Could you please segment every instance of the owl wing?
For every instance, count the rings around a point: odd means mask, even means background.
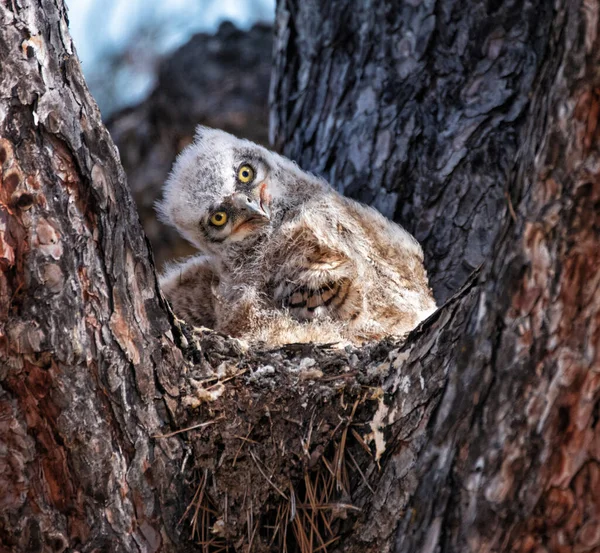
[[[388,220],[374,209],[336,194],[305,206],[295,219],[283,229],[283,243],[275,246],[281,253],[281,259],[274,264],[276,279],[275,298],[297,320],[308,320],[328,317],[344,321],[355,321],[362,313],[381,322],[382,328],[386,325],[395,328],[413,326],[435,307],[428,284],[424,266],[422,249],[416,240],[400,226]]]
[[[283,307],[287,308],[292,316],[299,320],[307,320],[329,316],[336,318],[344,318],[340,315],[346,310],[346,304],[352,288],[352,284],[350,278],[339,277],[332,271],[323,268],[323,264],[314,263],[305,267],[292,281],[288,280],[285,292],[281,297]]]
[[[272,279],[273,295],[278,306],[285,308],[294,319],[302,321],[307,320],[329,318],[341,320],[353,319],[357,316],[361,295],[355,282],[357,274],[357,264],[347,246],[341,225],[336,223],[326,208],[307,210],[283,230],[281,244],[276,244],[277,258],[273,265],[276,269]]]

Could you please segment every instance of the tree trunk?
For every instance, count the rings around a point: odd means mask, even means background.
[[[421,421],[422,432],[407,437],[397,402],[379,406],[390,437],[380,483],[352,540],[339,549],[346,551],[384,550],[405,551],[600,551],[600,252],[600,75],[599,2],[402,2],[398,9],[385,2],[280,2],[278,7],[271,126],[272,140],[304,167],[325,175],[339,190],[372,203],[407,227],[422,242],[436,297],[443,301],[483,262],[481,273],[452,315],[452,325],[412,337],[405,350],[411,353],[392,379],[391,391],[402,381],[413,391],[420,386],[411,371],[420,370],[427,389],[433,364],[441,362],[446,379],[433,419]]]
[[[95,103],[87,91],[68,31],[63,2],[8,2],[0,6],[0,160],[1,164],[0,257],[1,354],[0,397],[0,541],[7,550],[26,551],[101,550],[152,551],[177,541],[178,497],[187,493],[179,473],[184,451],[183,444],[173,440],[167,444],[150,439],[169,421],[167,397],[176,401],[182,354],[175,346],[158,288],[153,265],[114,145],[103,126]]]
[[[533,83],[548,60],[548,49],[553,33],[562,27],[550,1],[410,1],[400,2],[335,0],[329,1],[279,2],[274,77],[272,84],[271,141],[301,165],[325,176],[339,191],[372,205],[407,228],[422,243],[437,302],[443,302],[465,283],[470,273],[492,256],[492,246],[508,213],[508,178],[521,142]]]
[[[598,117],[600,109],[600,6],[592,0],[530,3],[403,3],[283,2],[278,6],[272,127],[276,144],[307,168],[327,175],[337,187],[394,215],[423,241],[434,288],[440,302],[459,291],[403,343],[391,340],[350,351],[298,345],[267,352],[210,332],[190,331],[171,318],[158,292],[153,265],[112,143],[83,82],[68,32],[63,3],[23,1],[0,7],[0,154],[2,185],[0,200],[1,325],[0,418],[0,545],[14,551],[182,551],[362,551],[600,551],[600,162]]]

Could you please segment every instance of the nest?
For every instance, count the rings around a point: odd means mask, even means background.
[[[325,346],[299,345],[273,351],[253,350],[249,357],[241,344],[228,338],[207,332],[193,337],[189,366],[181,381],[185,396],[177,416],[182,428],[162,437],[184,435],[194,458],[188,470],[190,498],[180,522],[192,541],[207,553],[231,552],[235,551],[309,553],[329,551],[345,532],[349,532],[368,504],[372,489],[370,480],[378,476],[371,444],[373,414],[381,397],[382,364],[389,368],[388,347],[341,351]],[[370,371],[360,371],[355,367],[368,365],[357,356],[369,356]]]

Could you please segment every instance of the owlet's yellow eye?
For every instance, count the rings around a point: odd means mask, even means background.
[[[215,226],[222,226],[226,223],[228,218],[227,214],[223,211],[219,211],[219,212],[214,213],[210,219],[210,223],[214,225]]]
[[[238,177],[239,181],[243,183],[247,183],[251,182],[254,178],[254,170],[248,165],[242,165],[238,172]]]

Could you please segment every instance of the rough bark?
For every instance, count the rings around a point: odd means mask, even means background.
[[[478,4],[463,14],[461,6],[440,0],[428,19],[441,41],[430,40],[425,54],[430,81],[425,93],[439,103],[440,138],[449,133],[448,151],[435,138],[412,139],[421,143],[412,155],[424,156],[431,140],[428,166],[439,167],[454,153],[462,160],[445,180],[416,180],[405,190],[407,201],[440,215],[437,233],[465,227],[451,240],[449,255],[456,263],[446,267],[436,260],[432,241],[425,241],[439,298],[449,294],[440,284],[444,275],[465,281],[459,270],[468,240],[477,227],[486,246],[474,249],[484,262],[458,292],[404,342],[390,340],[358,350],[293,345],[276,351],[247,350],[244,344],[208,331],[192,333],[166,313],[160,300],[150,258],[113,146],[84,85],[67,31],[62,4],[23,2],[0,8],[1,246],[0,541],[9,550],[179,550],[194,543],[204,551],[596,551],[600,549],[600,9],[596,1],[539,3],[536,27],[525,26],[518,40],[507,32],[521,15],[500,17],[523,7],[494,3],[493,10],[510,40],[486,48],[494,51],[489,80],[472,60],[456,73],[456,94],[480,77],[479,91],[495,90],[504,66],[517,96],[519,117],[510,120],[511,109],[491,109],[483,168],[470,158],[475,145],[457,138],[466,134],[469,102],[454,106],[456,126],[445,129],[444,100],[433,98],[447,66],[435,67],[434,44],[464,44],[464,52],[480,52]],[[365,82],[377,83],[373,75],[355,78],[350,70],[377,48],[393,50],[406,38],[418,35],[418,17],[410,29],[395,25],[428,4],[413,6],[414,2],[400,3],[400,14],[372,3],[373,18],[391,25],[370,44],[362,34],[375,20],[361,19],[350,10],[320,13],[316,4],[280,4],[274,105],[276,135],[307,152],[302,160],[310,168],[327,167],[330,158],[348,168],[372,144],[357,130],[353,107]],[[482,197],[484,182],[510,191],[507,207],[495,214],[495,225],[456,223],[456,215],[421,200],[461,191],[470,203]],[[336,99],[348,106],[334,117],[337,131],[326,148],[319,127],[308,111]],[[331,72],[343,80],[308,81],[299,59],[307,51],[314,63],[329,58]],[[398,91],[419,75],[400,72],[398,61],[380,66]],[[395,182],[397,157],[382,155],[381,184]],[[335,16],[344,23],[344,36],[331,35],[324,51],[308,47],[326,38]],[[389,141],[399,150],[405,135],[395,126]],[[356,55],[355,64],[345,67],[336,56]],[[322,91],[307,104],[302,96]]]
[[[600,269],[599,76],[598,2],[513,3],[447,2],[405,3],[396,11],[387,3],[346,3],[281,2],[278,7],[275,79],[273,83],[272,137],[304,166],[325,174],[342,190],[372,202],[413,230],[423,243],[438,298],[445,298],[472,268],[485,261],[476,286],[465,296],[452,318],[453,328],[409,341],[410,357],[400,366],[400,374],[433,364],[427,346],[444,339],[452,343],[434,355],[442,356],[447,380],[433,419],[421,421],[428,429],[403,438],[394,401],[380,408],[392,436],[379,484],[354,535],[340,550],[449,551],[584,551],[600,549],[600,514],[598,502],[600,367],[599,337]]]
[[[170,421],[161,397],[169,393],[176,395],[182,355],[173,345],[146,242],[115,149],[86,88],[68,31],[63,2],[5,2],[0,7],[0,161],[1,165],[0,220],[0,356],[0,542],[10,551],[62,551],[68,549],[134,551],[155,551],[177,539],[178,496],[186,493],[178,474],[184,448],[174,440],[167,446],[150,438]]]
[[[278,7],[273,81],[271,88],[271,141],[302,166],[325,176],[339,191],[372,205],[407,228],[423,245],[436,299],[442,303],[464,283],[472,271],[491,256],[493,243],[507,212],[507,177],[517,153],[532,85],[541,66],[554,18],[552,1],[449,1],[398,2],[337,0],[330,2],[281,0]]]

